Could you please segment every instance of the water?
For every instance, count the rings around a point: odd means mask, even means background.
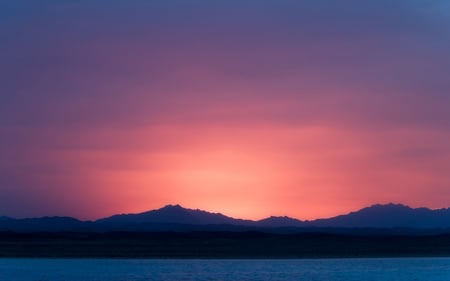
[[[90,259],[0,259],[0,281],[116,281],[189,280],[262,280],[337,281],[391,281],[450,281],[450,258],[387,258],[385,259],[348,259],[284,260],[170,260],[156,259],[152,260]]]

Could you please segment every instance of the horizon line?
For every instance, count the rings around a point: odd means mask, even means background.
[[[129,213],[118,213],[105,216],[94,219],[82,219],[75,216],[65,215],[47,215],[31,217],[16,217],[4,215],[0,214],[0,218],[5,218],[21,220],[22,219],[29,219],[52,218],[70,218],[75,219],[79,221],[86,222],[94,222],[103,219],[115,216],[124,215],[136,215],[159,210],[169,207],[179,207],[185,210],[196,211],[200,211],[212,214],[222,215],[232,219],[238,220],[253,221],[255,222],[270,218],[287,218],[297,220],[303,222],[308,222],[325,219],[329,219],[341,216],[349,215],[349,214],[361,211],[361,210],[377,206],[387,206],[391,205],[405,207],[413,210],[422,209],[426,209],[432,211],[443,210],[450,209],[450,207],[434,208],[427,207],[423,206],[419,207],[412,207],[409,205],[401,203],[387,202],[389,203],[376,203],[362,207],[346,213],[337,214],[332,216],[326,217],[320,217],[312,219],[302,219],[285,215],[271,215],[257,219],[252,219],[229,216],[221,212],[208,211],[208,210],[197,208],[186,207],[179,203],[169,203],[162,206],[158,208],[135,212]]]

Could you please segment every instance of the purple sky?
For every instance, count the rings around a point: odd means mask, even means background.
[[[258,218],[268,215],[288,215],[300,218],[313,218],[335,215],[374,203],[399,202],[413,206],[448,207],[450,195],[450,4],[447,0],[313,1],[254,0],[200,1],[139,1],[9,0],[0,2],[0,215],[17,216],[69,215],[84,218],[96,218],[114,213],[136,212],[176,203],[247,218]]]

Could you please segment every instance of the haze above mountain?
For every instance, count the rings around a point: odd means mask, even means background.
[[[168,205],[159,209],[136,214],[119,214],[93,221],[82,221],[68,217],[51,217],[20,219],[16,219],[5,217],[0,217],[0,231],[244,231],[248,230],[269,231],[286,229],[301,231],[307,229],[360,229],[364,228],[381,229],[407,228],[412,229],[450,229],[450,208],[434,210],[426,208],[412,208],[399,204],[388,204],[382,205],[378,204],[350,213],[330,218],[304,221],[288,217],[270,217],[256,221],[232,218],[220,213],[213,213],[201,210],[184,208],[179,205]]]

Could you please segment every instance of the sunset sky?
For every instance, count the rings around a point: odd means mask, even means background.
[[[140,212],[172,204],[218,212],[234,217],[260,219],[269,215],[286,215],[302,219],[334,216],[377,203],[393,202],[435,208],[450,207],[450,0],[341,0],[222,0],[110,0],[106,1],[44,0],[7,0],[0,2],[0,216],[29,217],[52,215],[94,219],[118,213]]]

